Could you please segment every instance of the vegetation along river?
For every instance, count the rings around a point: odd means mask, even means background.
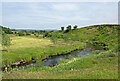
[[[95,46],[92,45],[88,43],[85,44],[87,44],[85,48],[82,50],[78,50],[74,51],[69,54],[65,54],[57,56],[54,56],[50,58],[46,59],[41,63],[40,64],[36,62],[34,63],[30,63],[29,65],[25,65],[17,67],[18,70],[19,68],[19,70],[24,68],[25,69],[33,67],[38,67],[40,65],[51,67],[53,67],[59,64],[59,60],[60,61],[64,59],[68,59],[74,57],[81,57],[93,54],[95,52],[100,52],[106,50],[104,49],[100,46],[99,45]],[[38,59],[37,61],[39,61]]]

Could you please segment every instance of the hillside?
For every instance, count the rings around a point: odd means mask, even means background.
[[[65,78],[72,79],[118,79],[118,47],[120,47],[118,43],[118,32],[120,29],[120,25],[95,25],[93,26],[84,27],[82,28],[72,29],[66,32],[66,30],[62,31],[61,30],[57,31],[52,31],[46,32],[43,34],[43,38],[36,37],[30,36],[17,36],[11,37],[12,41],[12,45],[10,47],[10,52],[3,52],[2,55],[2,66],[10,65],[11,64],[22,59],[22,60],[26,61],[31,59],[32,56],[37,62],[35,63],[39,65],[38,66],[25,69],[24,68],[21,70],[17,70],[17,68],[13,70],[9,70],[8,72],[4,72],[3,74],[3,78],[20,79],[26,79],[30,78],[35,79],[67,79]],[[41,65],[44,61],[41,59],[48,58],[52,55],[57,55],[69,53],[74,50],[84,49],[86,47],[86,43],[88,43],[92,45],[89,47],[99,50],[105,50],[103,51],[95,51],[92,55],[88,55],[83,57],[73,57],[69,59],[65,59],[60,61],[58,65],[51,67]]]
[[[11,29],[6,27],[0,26],[0,29],[6,33],[8,34],[12,34],[12,30]]]
[[[55,34],[56,34],[58,38],[63,38],[63,39],[65,38],[69,40],[76,41],[85,42],[83,43],[88,42],[92,44],[102,43],[103,44],[108,45],[109,50],[110,49],[113,49],[113,47],[116,47],[117,50],[118,44],[118,32],[120,29],[120,25],[112,24],[114,25],[106,24],[104,25],[96,25],[80,28],[79,28],[75,30],[71,30],[67,33],[63,33],[67,30],[62,31],[58,31],[50,33],[47,34],[49,35],[45,37],[50,37]]]

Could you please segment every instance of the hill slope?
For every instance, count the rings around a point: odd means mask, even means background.
[[[95,47],[93,48],[102,49],[98,47],[102,47],[105,51],[101,52],[96,52],[93,54],[88,56],[82,57],[75,57],[70,59],[62,60],[57,66],[50,68],[52,67],[48,67],[40,65],[41,61],[37,61],[38,67],[34,67],[23,70],[16,70],[10,71],[13,73],[7,72],[6,71],[3,75],[3,79],[4,78],[10,79],[8,78],[15,79],[17,78],[22,79],[20,78],[29,79],[27,78],[38,79],[118,79],[118,45],[119,47],[118,40],[118,32],[120,29],[120,25],[94,25],[96,26],[92,26],[81,28],[79,28],[75,30],[70,30],[69,32],[65,33],[65,31],[58,31],[48,32],[46,37],[50,38],[51,37],[58,38],[62,40],[63,41],[58,41],[58,42],[55,46],[54,44],[43,47],[25,48],[18,49],[14,50],[14,48],[9,54],[5,52],[3,52],[3,59],[7,59],[9,63],[22,59],[28,60],[29,59],[28,56],[30,57],[34,57],[35,59],[39,59],[43,57],[46,57],[50,55],[61,54],[68,52],[75,49],[84,48],[86,43],[87,42],[93,45]],[[3,60],[3,64],[4,62],[6,60]],[[18,38],[16,41],[19,40]],[[13,58],[16,57],[16,59]]]

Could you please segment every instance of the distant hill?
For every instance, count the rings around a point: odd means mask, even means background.
[[[8,34],[12,34],[12,30],[11,29],[6,27],[0,26],[0,29],[3,29],[1,30]]]

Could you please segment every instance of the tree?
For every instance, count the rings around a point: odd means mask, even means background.
[[[39,34],[38,33],[34,33],[35,38],[36,37],[39,37]]]
[[[78,26],[76,25],[73,27],[75,31],[76,28],[77,29]]]
[[[7,34],[12,34],[12,30],[9,28],[5,28],[7,27],[0,26],[1,29],[2,27],[2,31],[3,31]]]
[[[53,33],[50,38],[51,41],[55,44],[57,44],[58,38],[57,34]]]
[[[9,52],[9,48],[11,44],[11,41],[9,36],[3,31],[2,32],[2,46],[7,47],[7,51]]]
[[[68,25],[67,28],[67,30],[71,30],[71,25]]]
[[[17,32],[18,36],[25,36],[27,34],[23,32],[18,32],[18,34]]]
[[[71,29],[71,25],[69,25],[66,27],[66,31],[63,33],[68,33]]]
[[[49,35],[47,31],[46,33],[43,34],[43,38],[48,36]]]
[[[64,27],[61,27],[61,30],[64,31]]]

